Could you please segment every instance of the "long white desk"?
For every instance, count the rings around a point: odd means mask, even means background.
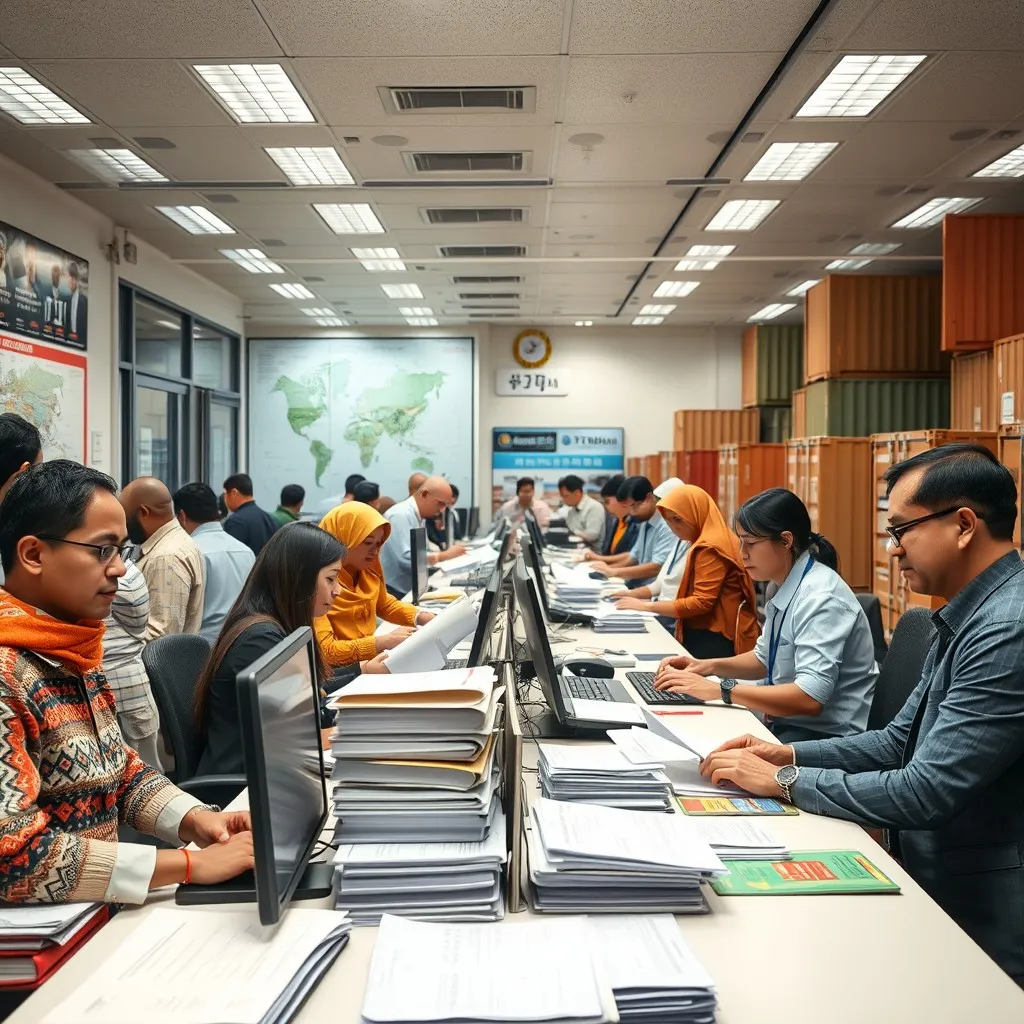
[[[706,887],[712,914],[678,919],[688,941],[717,983],[720,1024],[1023,1024],[1024,994],[862,829],[849,823],[803,813],[797,816],[765,818],[771,830],[793,849],[859,849],[902,887],[902,895],[719,897]],[[103,985],[102,961],[154,906],[172,904],[173,894],[166,890],[152,896],[144,907],[121,912],[10,1018],[10,1024],[36,1024],[71,988],[88,979],[95,985]],[[358,1024],[376,929],[355,929],[348,946],[296,1019],[305,1024]],[[702,714],[664,722],[718,742],[745,732],[768,734],[753,715],[739,708],[705,707]],[[651,623],[646,634],[596,635],[587,629],[567,627],[580,645],[657,653],[682,650],[661,627]],[[530,916],[528,912],[509,916],[498,927],[512,926]],[[238,912],[255,916],[255,906],[238,906]],[[571,650],[574,644],[557,644],[556,653]],[[160,984],[159,971],[154,971],[153,984]]]

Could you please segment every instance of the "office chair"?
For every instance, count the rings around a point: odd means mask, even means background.
[[[159,711],[162,731],[170,744],[175,758],[175,768],[168,776],[181,789],[200,800],[221,806],[228,804],[246,785],[245,774],[199,776],[195,775],[203,750],[203,741],[194,720],[194,705],[197,683],[211,651],[210,643],[199,635],[171,635],[154,640],[143,649],[142,657]]]
[[[900,618],[894,631],[885,660],[881,667],[868,719],[868,730],[884,729],[901,710],[920,680],[924,662],[934,636],[934,627],[931,620],[931,612],[924,608],[914,607],[907,610]]]
[[[867,618],[873,641],[876,662],[881,666],[887,654],[888,647],[885,637],[881,614],[880,598],[871,593],[857,593],[856,596]]]

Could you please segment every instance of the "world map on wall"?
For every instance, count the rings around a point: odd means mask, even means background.
[[[405,496],[405,481],[412,472],[442,473],[469,486],[472,455],[472,343],[467,339],[325,339],[251,343],[250,406],[250,462],[254,481],[267,487],[266,502],[285,483],[301,483],[311,492],[306,501],[337,496],[346,476],[357,471],[381,485],[382,492],[400,498]]]

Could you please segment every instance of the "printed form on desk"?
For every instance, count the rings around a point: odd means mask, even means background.
[[[115,949],[105,964],[43,1019],[43,1024],[212,1024],[269,1024],[288,1020],[342,950],[352,925],[346,916],[335,911],[291,909],[274,928],[261,927],[252,908],[240,913],[156,908]]]

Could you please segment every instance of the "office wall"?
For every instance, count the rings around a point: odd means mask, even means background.
[[[89,336],[87,356],[88,426],[91,449],[95,443],[95,467],[120,477],[120,400],[117,383],[117,283],[121,278],[233,331],[242,333],[242,303],[224,290],[174,262],[153,247],[132,237],[139,249],[138,265],[111,265],[103,249],[114,237],[116,226],[111,219],[0,155],[0,219],[89,261]],[[93,453],[87,449],[86,457],[89,462]]]

